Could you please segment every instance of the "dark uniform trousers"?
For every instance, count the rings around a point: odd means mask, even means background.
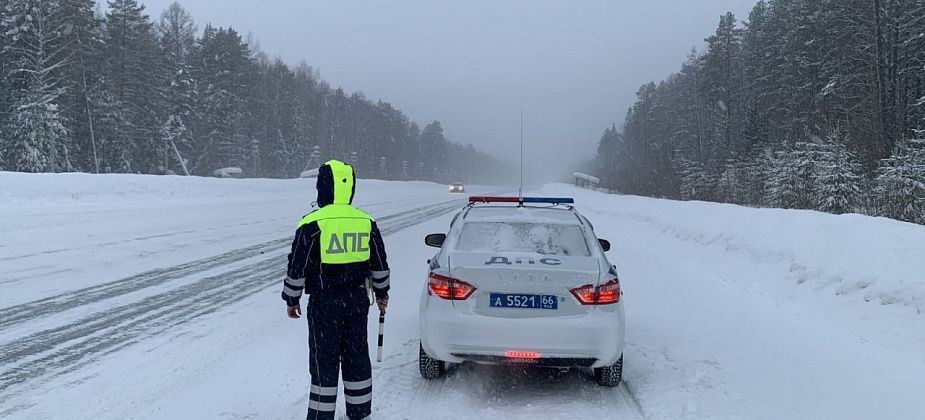
[[[312,420],[325,420],[334,418],[337,397],[338,375],[342,371],[347,416],[351,419],[360,419],[371,415],[372,386],[371,367],[368,350],[367,334],[368,304],[356,305],[352,302],[355,298],[344,299],[340,298],[311,296],[306,312],[309,326],[309,369],[311,377],[311,386],[307,419]],[[365,300],[365,289],[358,289],[363,291],[363,296]]]

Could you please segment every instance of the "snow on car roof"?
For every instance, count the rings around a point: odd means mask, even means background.
[[[475,207],[469,210],[465,217],[465,221],[496,222],[521,222],[566,224],[578,225],[581,223],[572,210],[564,208],[546,208],[526,207],[504,206],[493,206],[491,207]]]

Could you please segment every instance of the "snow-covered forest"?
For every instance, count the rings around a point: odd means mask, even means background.
[[[722,16],[704,51],[692,53],[679,72],[661,82],[642,85],[621,129],[615,125],[603,133],[596,159],[596,169],[607,187],[632,194],[788,208],[813,209],[835,213],[858,212],[925,224],[925,0],[770,0],[758,2],[744,23],[730,13]]]
[[[233,166],[243,168],[246,177],[294,177],[307,168],[312,153],[318,146],[322,159],[337,158],[356,163],[360,176],[387,179],[486,181],[504,168],[504,164],[475,149],[448,141],[438,120],[420,127],[388,102],[368,100],[362,93],[349,94],[324,82],[315,69],[305,64],[293,67],[260,51],[257,42],[231,28],[206,26],[200,29],[183,7],[175,3],[154,20],[146,14],[145,6],[134,0],[110,0],[99,9],[93,0],[0,0],[0,170],[31,172],[83,171],[97,173],[168,173],[210,175],[217,168]]]

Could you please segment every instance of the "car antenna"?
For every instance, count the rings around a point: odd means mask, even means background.
[[[523,156],[524,150],[524,112],[522,107],[520,118],[520,177],[519,200],[522,206],[523,204],[523,183],[524,179],[523,175],[524,167],[524,160]]]

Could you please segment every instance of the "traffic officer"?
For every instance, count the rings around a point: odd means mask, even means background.
[[[307,419],[334,419],[339,370],[343,378],[347,417],[351,419],[360,419],[371,415],[372,382],[367,340],[367,319],[370,305],[366,279],[370,280],[380,311],[385,311],[388,302],[389,272],[383,240],[375,221],[366,213],[351,205],[355,191],[355,178],[352,166],[333,159],[320,167],[317,182],[317,209],[304,216],[298,224],[289,257],[288,272],[282,294],[290,318],[299,318],[301,314],[300,299],[303,291],[310,296],[306,312],[309,328],[309,368],[311,384]]]

